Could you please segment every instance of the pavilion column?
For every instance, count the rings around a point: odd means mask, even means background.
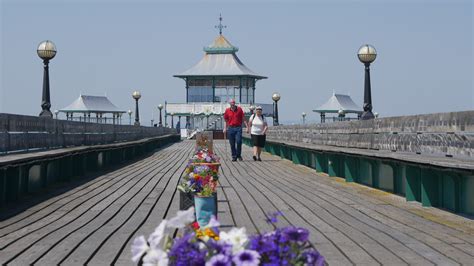
[[[242,103],[242,78],[239,78],[239,103]]]
[[[215,77],[213,77],[212,80],[212,102],[215,102],[215,82],[216,84],[215,80]]]
[[[255,102],[255,96],[256,82],[254,78],[252,83],[253,83],[252,91],[253,90],[252,100],[252,104],[256,103]]]
[[[185,79],[186,87],[186,103],[190,102],[189,101],[189,82],[188,78]],[[166,114],[165,116],[165,122],[166,120]]]

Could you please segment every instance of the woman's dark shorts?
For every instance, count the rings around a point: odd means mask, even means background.
[[[257,135],[251,134],[251,138],[252,140],[253,146],[255,146],[263,148],[265,146],[266,136],[267,135]]]

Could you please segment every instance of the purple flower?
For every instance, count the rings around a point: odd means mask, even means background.
[[[304,242],[308,240],[309,234],[308,230],[304,228],[291,227],[287,227],[283,229],[282,235],[286,240],[298,242],[299,241]]]
[[[277,212],[269,213],[267,216],[267,220],[266,218],[267,223],[274,224],[278,222],[278,218],[276,217],[281,216],[283,216],[283,213],[280,211],[275,211]]]
[[[169,265],[175,265],[179,266],[183,265],[204,265],[206,256],[206,250],[200,250],[198,243],[194,241],[194,234],[190,233],[183,236],[183,237],[175,239],[173,244],[168,253]]]
[[[312,250],[306,251],[302,254],[303,259],[306,265],[312,265],[321,266],[325,264],[325,258],[317,251],[313,249]]]
[[[231,266],[232,264],[230,257],[227,256],[223,254],[218,254],[214,256],[204,265],[209,266]]]
[[[244,250],[235,254],[233,258],[233,262],[238,266],[255,266],[259,265],[260,261],[260,254],[257,252],[253,250]]]

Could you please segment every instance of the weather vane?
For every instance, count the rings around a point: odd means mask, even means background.
[[[222,17],[220,13],[219,20],[219,25],[216,25],[215,28],[219,29],[219,34],[222,35],[222,29],[228,27],[224,25],[222,25]]]

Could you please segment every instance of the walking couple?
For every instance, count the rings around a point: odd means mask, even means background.
[[[265,145],[266,133],[268,126],[262,112],[262,107],[258,106],[255,110],[256,112],[250,116],[249,121],[245,121],[244,113],[241,107],[240,107],[235,104],[235,100],[229,100],[230,107],[226,109],[224,116],[225,124],[222,132],[228,137],[231,148],[232,161],[243,160],[241,155],[242,137],[242,125],[245,125],[247,133],[250,133],[253,145],[253,157],[254,161],[261,161],[261,153],[262,149]]]

